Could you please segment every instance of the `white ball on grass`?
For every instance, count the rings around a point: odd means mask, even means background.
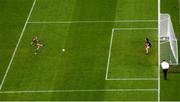
[[[65,49],[62,49],[63,52],[65,52]]]

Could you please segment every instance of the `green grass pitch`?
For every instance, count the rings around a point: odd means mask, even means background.
[[[37,1],[30,0],[26,1],[22,0],[0,0],[0,7],[2,12],[0,18],[0,40],[0,64],[0,82],[2,87],[0,91],[0,101],[30,100],[51,101],[133,101],[157,101],[159,96],[158,93],[158,24],[158,4],[157,0],[35,0]],[[41,41],[45,46],[40,49],[40,53],[35,56],[34,53],[35,49],[30,43],[34,35],[37,35]],[[145,37],[149,37],[152,42],[153,46],[148,55],[145,55],[144,47]],[[21,32],[25,24],[24,32]],[[20,38],[20,43],[16,43]],[[16,50],[13,49],[18,45]],[[66,48],[65,52],[61,51]],[[13,52],[15,52],[14,56],[12,57]],[[32,7],[33,1],[35,5]],[[27,18],[30,11],[28,19]]]
[[[163,76],[163,74],[161,74],[161,100],[164,101],[179,101],[180,99],[180,92],[178,91],[179,89],[180,83],[179,79],[180,81],[180,74],[178,73],[169,73],[169,79],[168,81],[164,81]],[[179,40],[180,38],[179,33],[180,35],[180,28],[179,30],[180,24],[179,18],[180,16],[180,4],[179,0],[161,0],[161,12],[164,13],[169,13],[171,16],[173,25],[176,35],[176,36],[178,40],[178,45],[180,44]],[[174,67],[176,68],[180,68],[179,64],[178,66]],[[179,47],[180,49],[180,46],[178,46]],[[173,67],[172,68],[173,70]]]

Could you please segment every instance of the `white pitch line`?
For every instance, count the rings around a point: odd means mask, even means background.
[[[130,81],[135,80],[143,80],[141,81],[148,80],[158,80],[158,78],[109,78],[105,80],[132,80]]]
[[[160,23],[161,18],[161,14],[160,10],[161,6],[160,7],[161,3],[160,0],[158,0],[158,73],[157,71],[158,77],[158,96],[157,101],[160,102],[160,36],[161,26],[160,28],[161,22]]]
[[[146,22],[158,22],[158,20],[116,20],[114,21],[29,21],[28,23],[38,24],[45,23],[45,24],[48,23],[52,24],[55,23],[61,23],[59,24],[63,23],[61,24],[72,23],[110,23],[113,22],[111,23],[116,22],[130,22],[128,23],[133,22],[131,23],[135,22],[133,23],[139,22],[137,23]]]
[[[109,69],[111,57],[111,53],[113,38],[115,29],[116,30],[158,30],[158,28],[113,28],[112,30],[110,44],[109,48],[109,52],[107,64],[106,73],[105,80],[153,80],[157,80],[157,78],[110,78],[108,79]]]
[[[112,29],[111,37],[110,42],[109,48],[109,52],[107,64],[106,73],[105,80],[107,80],[108,79],[109,69],[110,62],[111,56],[112,43],[113,41],[114,29]]]
[[[166,42],[162,42],[159,44],[169,43],[169,41],[164,41]]]
[[[115,30],[158,30],[158,28],[112,28]]]
[[[15,48],[10,61],[5,73],[3,77],[2,81],[0,85],[0,91],[2,89],[4,82],[8,73],[12,63],[15,55],[18,47],[19,45],[25,30],[28,23],[28,21],[30,17],[33,10],[34,6],[36,2],[36,0],[34,0],[34,1],[31,8],[28,16],[25,23],[22,31],[18,41]]]
[[[178,0],[179,8],[179,26],[180,24],[180,0]]]
[[[163,22],[168,20],[168,18],[164,18],[166,19],[161,19],[160,22]]]
[[[37,91],[39,90],[29,91],[0,91],[0,93],[9,93],[7,94],[12,93],[53,93],[68,92],[135,92],[133,91],[138,92],[144,91],[142,92],[147,91],[157,91],[157,89],[90,89],[88,90],[41,90]]]

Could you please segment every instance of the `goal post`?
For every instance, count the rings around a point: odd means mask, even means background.
[[[170,65],[178,65],[178,48],[177,39],[174,31],[173,26],[170,15],[168,14],[161,14],[160,17],[160,60],[163,61],[161,60],[166,60],[168,61]]]

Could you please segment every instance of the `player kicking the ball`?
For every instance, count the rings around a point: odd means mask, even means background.
[[[146,54],[150,53],[149,52],[149,48],[153,47],[152,46],[152,45],[148,38],[146,38],[145,47]]]
[[[33,37],[31,44],[32,46],[33,44],[36,48],[35,53],[35,55],[37,55],[40,48],[44,46],[41,42],[40,44],[40,41],[39,41],[37,36]]]

